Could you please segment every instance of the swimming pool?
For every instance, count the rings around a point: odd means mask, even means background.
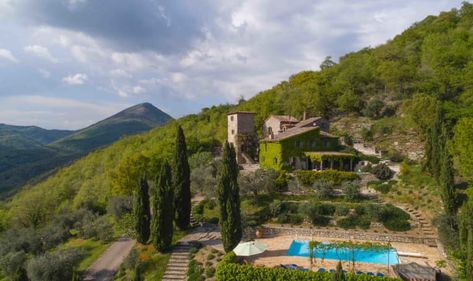
[[[357,262],[361,262],[379,264],[399,264],[399,259],[395,249],[387,250],[365,249],[355,249],[355,259]],[[315,256],[319,259],[323,257],[326,259],[336,260],[351,261],[352,259],[352,255],[351,251],[347,248],[343,248],[337,249],[328,247],[324,250],[315,250]],[[293,240],[288,250],[287,255],[290,256],[296,256],[309,257],[309,252],[308,241],[298,240]]]

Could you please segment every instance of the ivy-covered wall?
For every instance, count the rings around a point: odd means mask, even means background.
[[[261,168],[268,169],[281,170],[283,167],[283,156],[282,147],[281,143],[277,142],[261,142],[259,146],[259,163]]]
[[[286,167],[290,161],[290,157],[305,157],[305,152],[322,151],[338,151],[340,148],[338,138],[320,137],[320,129],[317,129],[279,141],[261,141],[259,147],[259,162],[261,168],[269,168],[277,170],[280,170]]]

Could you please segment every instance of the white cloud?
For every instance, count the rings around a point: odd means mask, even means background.
[[[81,85],[85,83],[88,79],[88,78],[87,74],[79,73],[75,74],[72,74],[63,78],[62,81],[70,85]]]
[[[9,50],[5,49],[0,49],[0,59],[4,59],[17,63],[18,61],[18,60]]]
[[[57,63],[60,61],[52,55],[46,47],[38,45],[29,45],[24,47],[24,51],[27,53],[31,54],[38,57],[49,61],[53,63]]]

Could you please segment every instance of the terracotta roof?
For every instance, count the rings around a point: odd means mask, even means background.
[[[275,135],[273,139],[267,138],[263,139],[266,141],[279,141],[290,138],[294,136],[299,135],[316,129],[320,129],[317,127],[294,127],[276,135]]]
[[[320,135],[323,137],[336,138],[338,138],[338,136],[336,136],[324,131],[320,131]]]
[[[343,152],[331,151],[308,151],[303,153],[307,155],[313,154],[326,155],[331,156],[329,155],[340,156],[354,157],[354,155],[350,153]]]
[[[305,120],[300,121],[297,125],[296,123],[296,127],[304,127],[309,125],[316,121],[320,120],[321,119],[323,118],[321,117],[313,117],[309,118]]]
[[[243,111],[232,111],[234,112],[230,112],[226,115],[239,114],[252,114],[252,115],[256,114],[255,112]]]
[[[269,116],[266,120],[267,120],[272,117],[278,119],[279,121],[292,122],[299,122],[298,119],[292,116],[288,115],[273,115]]]

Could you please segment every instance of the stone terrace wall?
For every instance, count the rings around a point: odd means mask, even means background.
[[[294,228],[265,225],[263,231],[264,237],[286,235],[291,235],[295,237],[300,236],[310,237],[311,236],[317,236],[331,238],[347,239],[348,240],[352,239],[361,240],[385,242],[396,242],[409,243],[424,244],[437,247],[437,241],[433,238],[429,238],[404,235],[386,234],[363,232],[345,231],[322,229]]]

